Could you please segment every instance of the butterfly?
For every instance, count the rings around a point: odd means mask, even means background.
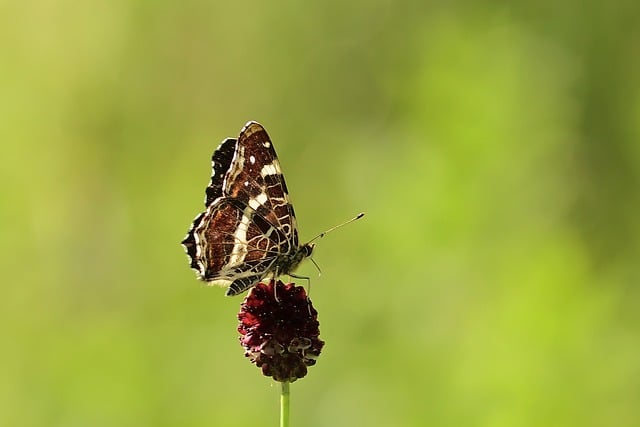
[[[199,278],[209,284],[228,286],[226,295],[231,296],[240,294],[268,276],[275,277],[293,272],[303,259],[311,256],[314,248],[314,243],[299,244],[296,219],[277,155],[268,134],[262,125],[251,120],[242,129],[238,138],[226,138],[213,153],[211,183],[206,187],[205,210],[196,217],[182,243]]]

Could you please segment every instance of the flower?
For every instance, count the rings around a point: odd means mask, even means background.
[[[306,375],[308,366],[314,366],[324,344],[319,338],[319,324],[316,311],[309,300],[303,287],[272,280],[268,284],[259,283],[253,287],[243,302],[238,317],[240,323],[237,329],[241,335],[240,341],[245,350],[245,356],[262,369],[263,374],[281,382],[292,382]]]

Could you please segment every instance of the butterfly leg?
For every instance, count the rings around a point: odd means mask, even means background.
[[[307,282],[307,298],[309,313],[309,315],[312,315],[311,308],[310,299],[311,281],[309,277],[305,276],[300,276],[290,273],[287,274],[291,277],[308,281]]]
[[[307,293],[311,292],[310,291],[310,286],[311,280],[310,282],[310,277],[296,275],[292,273],[291,273],[286,274],[292,278],[293,278],[305,280],[307,281]]]
[[[278,283],[276,279],[274,278],[270,280],[273,285],[274,291],[274,298],[276,302],[280,303],[280,299],[278,298],[277,291],[278,287],[277,285]]]

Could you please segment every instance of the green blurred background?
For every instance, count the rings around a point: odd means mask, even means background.
[[[0,139],[3,149],[0,264],[5,277],[0,306],[0,426],[212,426],[277,425],[279,389],[244,358],[237,339],[236,314],[242,298],[225,298],[223,289],[205,287],[196,280],[179,243],[202,204],[212,152],[224,137],[236,135],[247,120],[261,121],[274,139],[296,208],[303,240],[364,210],[367,217],[320,240],[315,255],[323,276],[307,261],[298,273],[313,276],[313,301],[319,312],[325,350],[306,378],[292,385],[292,424],[304,426],[640,426],[640,326],[638,261],[640,254],[640,39],[638,2],[420,2],[412,1],[238,2],[110,0],[82,2],[46,1],[0,2]]]

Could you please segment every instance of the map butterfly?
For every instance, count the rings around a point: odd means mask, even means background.
[[[274,278],[280,275],[291,274],[303,259],[312,255],[314,243],[299,244],[295,214],[274,147],[265,129],[258,122],[250,121],[242,129],[237,139],[226,138],[213,154],[211,184],[206,188],[205,211],[197,216],[182,243],[199,278],[209,284],[228,286],[226,295],[231,296],[240,294],[268,276]]]

